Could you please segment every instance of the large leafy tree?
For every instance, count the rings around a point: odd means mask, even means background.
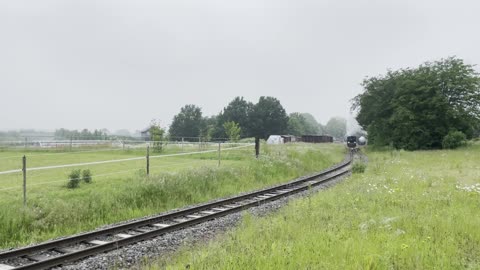
[[[234,122],[238,124],[241,129],[240,137],[247,137],[249,132],[250,127],[249,122],[249,114],[252,110],[253,106],[253,103],[247,101],[242,97],[235,97],[223,110],[218,116],[217,121],[217,126],[215,130],[215,136],[222,137],[226,136],[223,126],[226,122]]]
[[[327,123],[325,127],[326,133],[338,139],[343,139],[346,134],[346,119],[345,119],[341,117],[332,117]]]
[[[169,130],[169,134],[172,139],[177,140],[182,137],[186,140],[193,141],[199,140],[194,137],[199,137],[204,127],[204,122],[202,116],[202,112],[200,107],[191,104],[189,105],[185,105],[178,114],[174,116],[172,123]]]
[[[288,132],[289,134],[298,136],[303,135],[312,135],[321,134],[320,125],[311,114],[305,113],[300,113],[296,112],[289,115],[288,124]]]
[[[299,136],[307,134],[306,133],[306,120],[304,116],[303,116],[299,113],[292,113],[289,115],[288,124],[288,134]]]
[[[379,145],[391,144],[395,147],[412,150],[421,149],[440,148],[444,137],[451,131],[460,131],[470,138],[478,131],[480,120],[480,78],[471,65],[467,65],[460,59],[452,57],[434,62],[428,62],[416,68],[390,71],[385,75],[376,77],[368,78],[363,82],[364,92],[353,99],[353,109],[358,111],[357,119],[360,125],[368,131],[369,142]]]
[[[309,113],[301,113],[301,114],[305,119],[306,123],[305,130],[306,134],[314,135],[319,134],[323,134],[324,132],[322,125],[319,123],[317,121],[314,116]]]
[[[287,133],[288,117],[285,110],[279,101],[279,100],[273,97],[267,97],[263,96],[259,99],[258,103],[253,106],[249,115],[249,124],[250,126],[249,135],[254,137],[263,139],[267,139],[269,135],[276,134],[283,134]]]
[[[284,108],[276,98],[261,96],[258,103],[253,106],[248,114],[249,124],[249,136],[255,137],[255,147],[256,157],[259,157],[260,143],[260,139],[267,139],[269,135],[278,134],[284,134],[287,132],[288,124],[288,117]]]

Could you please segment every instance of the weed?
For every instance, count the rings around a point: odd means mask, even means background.
[[[366,168],[366,164],[362,162],[358,161],[357,161],[353,163],[352,168],[352,173],[364,173]]]
[[[86,182],[87,183],[91,183],[92,179],[92,174],[90,170],[91,169],[86,169],[82,170],[82,180]]]
[[[67,188],[73,189],[78,187],[79,186],[81,171],[80,169],[74,169],[76,170],[72,170],[70,174],[68,176]]]

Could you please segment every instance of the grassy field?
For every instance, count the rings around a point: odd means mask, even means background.
[[[104,164],[81,166],[77,166],[69,168],[60,168],[28,172],[28,186],[36,186],[45,184],[52,185],[64,185],[68,178],[68,174],[74,169],[88,169],[92,170],[98,180],[108,179],[109,176],[130,175],[146,167],[146,162],[145,158],[146,152],[146,147],[140,148],[124,150],[108,148],[94,149],[90,148],[86,149],[75,149],[71,151],[60,152],[55,149],[38,150],[26,149],[11,150],[13,149],[0,151],[0,172],[10,170],[21,169],[22,157],[24,154],[27,158],[27,168],[83,163],[141,157],[140,160]],[[200,148],[197,144],[183,147],[173,146],[166,147],[161,153],[150,152],[151,156],[161,155],[165,155],[165,158],[151,158],[150,163],[151,173],[157,173],[179,169],[183,167],[196,166],[201,166],[209,162],[202,162],[205,154],[200,154],[172,157],[166,155],[202,151],[207,151],[216,150],[218,146],[214,145]],[[5,190],[17,189],[21,188],[23,181],[22,172],[12,174],[0,175],[0,191]],[[224,154],[224,159],[228,159],[230,152],[226,151]],[[225,145],[223,149],[228,149]]]
[[[21,174],[0,175],[0,246],[4,248],[17,246],[89,230],[102,225],[161,212],[167,210],[205,201],[286,181],[304,174],[323,169],[343,159],[344,151],[342,145],[318,145],[294,144],[278,146],[262,146],[262,155],[260,159],[254,159],[253,146],[245,148],[222,152],[221,166],[218,167],[217,152],[183,156],[151,159],[151,177],[145,177],[145,160],[96,165],[87,167],[93,172],[93,183],[81,183],[79,188],[72,190],[66,188],[68,174],[72,168],[37,171],[28,174],[28,208],[23,208],[22,203]],[[40,166],[64,164],[132,157],[145,154],[133,151],[113,151],[66,153],[34,152],[26,152],[30,166]],[[17,169],[17,163],[3,163],[12,157],[17,161],[23,153],[2,151],[0,155],[1,170]]]
[[[368,152],[369,162],[364,174],[356,174],[334,187],[304,199],[294,201],[274,215],[262,219],[246,215],[240,227],[203,246],[186,247],[179,253],[146,266],[147,269],[356,269],[480,269],[480,143],[459,150],[441,151],[420,151],[416,152],[392,151]]]

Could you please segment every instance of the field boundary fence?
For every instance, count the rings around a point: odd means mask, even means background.
[[[0,175],[8,175],[22,173],[23,183],[23,196],[24,206],[27,202],[27,172],[42,171],[64,168],[70,168],[106,164],[143,160],[147,160],[144,168],[146,169],[146,175],[149,175],[150,168],[174,166],[195,163],[192,161],[153,166],[150,166],[150,160],[172,157],[176,157],[212,153],[218,153],[218,166],[220,166],[221,160],[221,152],[235,150],[253,146],[255,144],[249,143],[225,143],[219,142],[215,143],[209,142],[205,144],[209,146],[214,146],[214,149],[209,149],[207,148],[203,150],[184,152],[169,154],[150,154],[151,148],[157,143],[164,143],[162,142],[144,142],[144,146],[146,146],[146,155],[142,156],[126,158],[121,158],[105,160],[85,162],[64,164],[46,166],[42,166],[27,168],[29,155],[23,155],[18,165],[22,164],[22,168],[18,169],[0,171]],[[131,169],[95,175],[98,177],[141,170],[142,168]],[[44,182],[28,184],[30,186],[42,185],[44,184],[68,181],[70,179],[65,179],[63,180],[52,180]],[[21,188],[20,184],[19,186],[1,188],[0,191],[12,190],[14,189]],[[59,155],[70,152],[61,152],[59,153],[46,153],[49,155]],[[191,142],[185,142],[185,144],[195,145],[199,143]],[[99,151],[92,150],[86,152],[97,152]],[[32,155],[33,156],[41,156],[42,154]],[[73,153],[82,153],[82,151],[77,152],[71,152]],[[172,142],[168,142],[167,143],[172,144]]]

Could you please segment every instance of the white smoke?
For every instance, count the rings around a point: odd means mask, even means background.
[[[347,136],[354,135],[366,134],[366,133],[358,123],[354,116],[350,113],[348,113],[346,119],[347,120],[346,123],[347,127],[346,128],[347,134],[346,134]]]

